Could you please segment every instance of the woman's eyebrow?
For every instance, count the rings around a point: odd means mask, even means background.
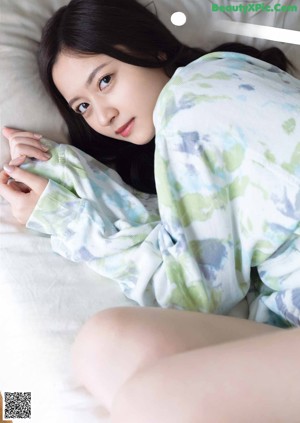
[[[98,72],[100,70],[109,64],[109,62],[106,62],[98,66],[92,71],[88,77],[86,82],[85,85],[87,88],[92,83],[95,76]],[[71,99],[68,104],[69,104],[70,107],[72,107],[73,103],[80,99],[80,97],[75,97]]]

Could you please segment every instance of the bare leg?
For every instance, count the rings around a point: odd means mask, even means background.
[[[99,402],[110,410],[115,396],[123,385],[127,381],[138,371],[152,365],[162,358],[183,352],[208,346],[280,330],[272,327],[236,318],[167,309],[134,307],[109,309],[101,312],[88,321],[79,334],[74,344],[73,357],[75,372],[80,382],[96,397]]]
[[[112,408],[111,423],[120,423],[125,420],[131,423],[236,423],[299,423],[300,409],[300,365],[299,361],[300,341],[300,328],[297,328],[212,346],[163,358],[152,366],[137,373],[119,392]]]

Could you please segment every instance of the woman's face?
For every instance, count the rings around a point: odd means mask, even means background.
[[[57,88],[73,110],[82,115],[88,124],[97,132],[109,137],[141,145],[149,142],[155,136],[155,130],[153,122],[153,112],[158,97],[162,89],[169,79],[162,68],[151,69],[127,64],[118,60],[102,54],[90,56],[73,56],[61,52],[53,68],[53,79]]]

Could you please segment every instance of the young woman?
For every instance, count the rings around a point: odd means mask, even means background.
[[[15,216],[28,227],[50,234],[53,250],[72,260],[85,261],[95,270],[118,281],[125,294],[147,308],[105,310],[89,321],[79,334],[74,347],[74,363],[79,380],[110,410],[113,423],[127,420],[131,422],[248,422],[297,422],[300,367],[298,363],[299,329],[282,330],[263,323],[286,327],[299,326],[300,303],[299,298],[300,257],[299,207],[300,195],[299,140],[300,83],[283,70],[287,65],[284,55],[274,48],[263,53],[238,45],[221,46],[209,54],[181,45],[151,13],[133,0],[72,0],[68,6],[61,8],[47,24],[44,30],[39,58],[41,77],[67,122],[73,144],[103,161],[114,160],[123,179],[135,188],[148,192],[157,191],[159,214],[118,178],[117,174],[73,146],[57,146],[35,134],[5,128],[4,133],[10,143],[13,160],[1,175],[0,193],[11,203]],[[250,317],[259,323],[198,312],[225,314],[252,290],[254,299],[251,304]],[[22,164],[27,156],[41,160]],[[188,311],[160,309],[156,305]],[[10,176],[24,185],[9,181]]]

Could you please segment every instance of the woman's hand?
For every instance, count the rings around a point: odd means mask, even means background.
[[[28,157],[35,158],[39,160],[47,160],[52,156],[47,153],[48,148],[42,145],[41,141],[42,135],[31,132],[23,131],[5,127],[2,131],[3,136],[8,139],[9,143],[11,158],[12,159],[9,164],[17,166],[21,165],[26,159]]]
[[[48,184],[48,180],[44,178],[25,171],[15,166],[5,165],[3,170],[0,174],[0,195],[10,203],[14,217],[22,224],[26,224],[36,205],[41,195]],[[14,179],[12,182],[10,178]]]

